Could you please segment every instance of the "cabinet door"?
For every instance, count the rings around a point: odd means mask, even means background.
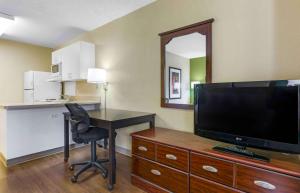
[[[53,52],[52,53],[52,64],[58,64],[62,62],[62,57],[61,50],[57,50]]]
[[[83,79],[87,79],[87,76],[88,68],[94,68],[95,66],[95,45],[90,43],[84,42],[80,42],[80,78]]]
[[[6,125],[7,132],[6,136],[7,140],[7,159],[12,159],[45,151],[54,149],[55,148],[61,148],[64,144],[63,137],[63,112],[66,112],[66,108],[62,106],[63,107],[50,107],[40,108],[26,109],[7,111],[7,118],[6,116],[7,126]],[[95,105],[83,105],[83,108],[87,110],[95,110]],[[74,143],[70,138],[70,144]]]
[[[73,44],[65,48],[63,48],[62,53],[63,54],[62,59],[62,80],[65,81],[71,81],[80,79],[80,72],[79,74],[80,68],[80,48],[79,44]]]

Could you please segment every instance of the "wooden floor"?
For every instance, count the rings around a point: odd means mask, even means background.
[[[73,173],[74,172],[68,170],[68,163],[64,163],[62,153],[59,154],[53,155],[48,157],[32,161],[26,163],[11,167],[7,169],[0,164],[0,193],[104,193],[109,192],[106,188],[106,182],[99,173],[92,169],[82,174],[75,185],[69,180]],[[134,186],[130,182],[131,158],[125,156],[117,153],[117,183],[114,190],[111,192],[120,193],[142,193],[143,191]],[[75,162],[87,160],[89,159],[89,147],[86,147],[70,151],[70,162],[75,161]],[[108,154],[100,149],[97,153],[99,157]]]

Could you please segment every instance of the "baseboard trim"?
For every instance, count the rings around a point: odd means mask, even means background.
[[[117,152],[126,156],[131,157],[132,153],[131,155],[131,150],[120,146],[116,146],[116,152]]]
[[[65,147],[60,147],[56,148],[40,152],[28,155],[15,158],[6,160],[4,164],[7,167],[9,167],[26,162],[38,159],[46,157],[59,153],[63,152],[64,148]],[[70,146],[70,150],[72,149],[79,148],[85,146],[85,144],[71,144]]]
[[[53,149],[40,152],[20,157],[7,160],[6,160],[4,156],[0,153],[0,162],[6,167],[10,167],[19,164],[34,160],[50,156],[56,154],[61,153],[64,151],[64,147],[59,147]],[[126,156],[131,157],[131,150],[118,146],[116,146],[116,152],[117,152]],[[70,145],[70,150],[83,147],[87,145],[85,144],[74,144]]]

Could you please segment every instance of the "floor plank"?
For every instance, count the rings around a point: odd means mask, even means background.
[[[76,184],[74,184],[69,180],[73,173],[74,172],[68,169],[69,164],[63,162],[63,153],[58,154],[28,162],[8,168],[6,168],[0,163],[0,193],[106,193],[110,192],[106,188],[106,182],[96,170],[91,169],[81,175]],[[117,153],[117,183],[114,190],[111,192],[120,193],[143,193],[143,191],[134,186],[130,182],[131,162],[131,158]],[[88,160],[90,151],[89,146],[70,151],[70,163]],[[98,149],[97,154],[99,158],[107,155],[107,152]]]

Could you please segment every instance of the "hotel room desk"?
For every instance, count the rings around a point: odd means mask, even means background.
[[[113,109],[107,109],[105,110],[98,110],[88,111],[89,117],[90,115],[91,124],[98,127],[107,129],[109,132],[109,161],[110,159],[108,170],[108,187],[111,191],[116,180],[116,171],[115,150],[115,141],[114,134],[116,129],[118,129],[130,126],[149,122],[151,128],[155,128],[155,114],[153,113],[138,112],[132,111],[121,110]],[[69,156],[69,121],[70,113],[64,113],[64,159],[67,163]]]

